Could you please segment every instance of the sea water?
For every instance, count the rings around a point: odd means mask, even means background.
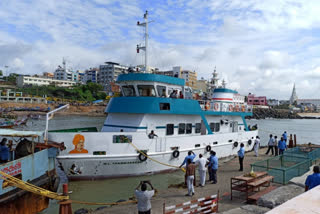
[[[115,202],[122,199],[127,200],[134,195],[134,190],[141,180],[150,180],[157,189],[166,189],[171,184],[177,184],[184,181],[184,177],[182,171],[178,171],[168,174],[160,174],[143,176],[126,178],[90,181],[75,181],[69,182],[69,190],[72,190],[71,198],[75,200],[91,202]],[[284,131],[287,131],[288,135],[292,134],[296,134],[298,144],[309,143],[320,144],[320,134],[319,130],[320,124],[320,120],[316,119],[267,119],[263,120],[247,120],[248,125],[252,126],[257,124],[259,129],[259,135],[261,139],[261,145],[267,145],[269,134],[277,135],[279,139]],[[100,130],[106,117],[65,116],[59,116],[49,121],[49,130],[60,129],[87,127],[96,127]],[[45,125],[45,121],[41,120],[35,120],[28,122],[28,126],[25,129],[32,127],[33,130],[42,130]],[[58,212],[59,207],[56,201],[51,200],[49,208],[42,213],[54,214]],[[73,204],[72,206],[74,211],[80,208],[95,209],[101,206],[96,206]],[[66,182],[62,176],[62,182]]]

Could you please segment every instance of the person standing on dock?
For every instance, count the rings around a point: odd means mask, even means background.
[[[281,139],[278,143],[279,155],[285,154],[284,153],[284,152],[287,147],[285,140],[284,140],[282,136]]]
[[[274,146],[275,156],[278,156],[278,145],[277,136],[275,136],[274,139]]]
[[[206,158],[204,158],[202,154],[199,154],[199,159],[195,162],[198,167],[199,167],[198,169],[200,180],[200,184],[198,184],[202,187],[206,186],[205,185],[206,173],[206,163],[208,162]]]
[[[188,194],[186,194],[186,196],[190,196],[194,195],[194,185],[195,169],[196,167],[194,163],[192,163],[191,159],[188,159],[187,162],[186,172],[187,180]]]
[[[254,152],[256,157],[258,157],[260,144],[260,140],[259,136],[256,136],[255,142],[254,145]]]
[[[274,142],[273,136],[274,135],[270,134],[270,138],[268,142],[268,149],[266,153],[266,155],[268,155],[270,150],[271,150],[273,156],[274,154],[274,149],[273,149],[275,141]]]
[[[192,151],[188,151],[188,156],[186,156],[183,162],[179,167],[180,169],[185,163],[187,168],[188,166],[188,160],[190,159],[192,163],[193,161],[196,156],[196,154]],[[187,184],[187,174],[185,174],[185,184]],[[195,182],[195,179],[194,177],[194,181]],[[196,184],[194,183],[194,185]]]
[[[244,145],[242,142],[240,145],[240,148],[238,152],[239,161],[240,167],[239,171],[243,171],[243,163],[245,152]]]
[[[308,176],[305,182],[305,191],[307,191],[315,187],[320,185],[320,171],[319,166],[314,166],[313,169],[314,174],[313,172],[313,174]]]
[[[216,152],[212,151],[211,150],[211,154],[212,154],[210,158],[210,162],[212,174],[212,184],[216,184],[217,182],[217,178],[218,162],[218,158],[216,156]]]
[[[138,214],[151,214],[151,204],[150,200],[154,194],[155,192],[153,187],[150,181],[141,181],[139,185],[136,188],[135,193],[135,197],[136,197],[138,201],[137,205],[138,209]],[[147,190],[147,184],[149,184],[152,189],[151,191]],[[141,186],[141,192],[139,189]]]
[[[287,142],[287,132],[285,130],[284,133],[282,135],[284,141]]]

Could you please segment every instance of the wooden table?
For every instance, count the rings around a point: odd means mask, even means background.
[[[248,196],[249,192],[254,192],[252,191],[256,188],[259,188],[272,180],[274,178],[271,176],[266,176],[268,175],[267,172],[255,172],[256,176],[257,177],[247,177],[243,175],[231,178],[231,201],[233,198],[233,191],[235,191],[244,192],[246,195],[246,200],[248,200]]]

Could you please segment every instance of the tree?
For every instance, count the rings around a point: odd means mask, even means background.
[[[0,70],[0,76],[3,76],[3,72],[4,71]]]

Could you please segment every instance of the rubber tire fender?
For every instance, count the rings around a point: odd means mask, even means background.
[[[141,162],[143,162],[147,160],[147,156],[146,156],[141,153],[140,153],[138,157]],[[146,153],[145,153],[146,155],[148,154]]]
[[[211,146],[209,145],[207,145],[205,149],[206,149],[207,152],[210,152],[211,150]]]
[[[177,150],[174,150],[172,154],[172,155],[174,158],[178,158],[180,154],[181,153]]]
[[[238,142],[234,142],[233,146],[236,147],[238,146]]]
[[[252,140],[250,138],[248,141],[248,142],[249,147],[252,143]]]

